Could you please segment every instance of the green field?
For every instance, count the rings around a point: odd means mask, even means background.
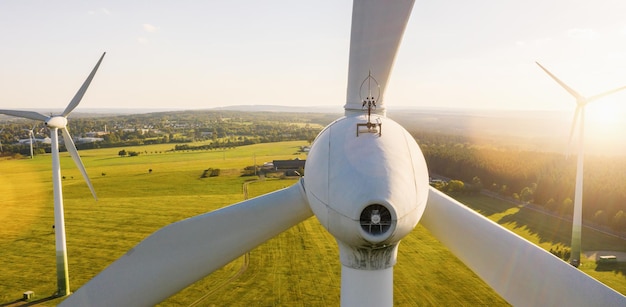
[[[306,158],[297,151],[306,141],[254,145],[221,151],[169,152],[173,145],[156,145],[124,149],[142,152],[138,157],[119,157],[119,148],[80,151],[80,153],[100,200],[95,202],[68,154],[61,154],[70,279],[70,285],[74,291],[148,235],[167,224],[243,200],[242,184],[253,177],[240,177],[241,168],[254,164],[279,159]],[[313,217],[269,241],[162,303],[161,306],[212,306],[253,305],[326,306],[339,304],[340,266],[336,242]],[[37,300],[49,297],[56,289],[55,253],[54,249],[52,187],[49,156],[36,156],[34,160],[0,160],[0,222],[3,227],[0,231],[0,305],[19,300],[25,290],[34,290]],[[394,304],[399,305],[484,305],[495,306],[507,304],[430,235],[423,227],[419,226],[400,244],[397,264],[394,270]],[[487,199],[475,198],[466,200],[472,203],[486,203],[483,211],[507,224],[516,231],[529,232],[525,236],[547,248],[552,244],[562,244],[565,239],[562,228],[555,228],[557,235],[552,237],[547,229],[525,228],[519,212],[511,213]],[[621,292],[626,293],[624,273],[619,271],[598,271],[589,263],[583,263],[583,269]],[[294,184],[295,179],[269,179],[249,184],[248,191],[251,197]],[[222,169],[219,177],[199,178],[208,167]],[[599,239],[598,249],[617,249],[610,240]],[[56,305],[60,298],[42,303],[49,306]],[[555,222],[547,220],[546,224],[551,225]]]

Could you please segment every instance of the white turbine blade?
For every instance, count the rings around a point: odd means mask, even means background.
[[[626,297],[587,275],[532,243],[502,227],[435,189],[431,188],[426,209],[421,222],[435,237],[445,245],[463,262],[507,301],[515,306],[626,306]]]
[[[543,70],[554,80],[566,90],[579,101],[585,101],[585,100],[584,96],[583,96],[571,88],[559,79],[539,63],[537,62],[535,63]]]
[[[4,114],[19,117],[35,120],[43,121],[45,122],[48,118],[49,117],[36,112],[30,111],[6,110],[0,110],[0,114]]]
[[[85,81],[61,115],[65,117],[79,104],[81,100],[88,88],[98,69],[98,68],[102,61],[106,53],[105,51]]]
[[[384,93],[397,51],[414,4],[414,0],[406,1],[389,1],[367,0],[365,1],[354,1],[353,5],[348,78],[347,97],[345,110],[362,110],[362,98],[360,90],[362,82],[370,75],[380,84],[380,101],[377,101],[377,110],[384,110]]]
[[[68,131],[66,127],[61,129],[66,149],[70,154],[76,165],[79,169],[91,192],[95,200],[98,200],[94,189],[87,174],[81,159],[76,148],[71,136]]]
[[[312,216],[301,182],[290,187],[166,226],[145,239],[63,302],[60,306],[152,306],[183,289],[189,285],[218,269],[271,238]]]
[[[620,91],[626,89],[626,86],[622,86],[622,87],[617,88],[600,94],[592,96],[587,99],[587,102],[590,102],[598,99],[603,97]]]
[[[568,142],[568,146],[571,145],[571,144],[575,130],[578,119],[581,112],[581,109],[585,107],[583,106],[577,105],[571,127]]]

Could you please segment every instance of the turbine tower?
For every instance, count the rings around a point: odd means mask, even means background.
[[[626,85],[591,97],[585,97],[570,87],[559,79],[544,67],[537,62],[535,63],[562,87],[576,99],[576,108],[570,131],[569,140],[570,145],[576,128],[577,121],[580,119],[580,123],[578,127],[579,134],[577,148],[577,157],[576,178],[574,202],[574,208],[572,228],[571,249],[571,253],[570,264],[576,267],[580,266],[581,244],[582,220],[583,184],[584,158],[584,134],[585,106],[589,103],[603,97],[625,89]]]
[[[546,251],[500,226],[428,185],[428,171],[420,148],[408,131],[384,114],[384,93],[396,52],[414,3],[410,0],[354,0],[347,95],[344,115],[323,129],[312,144],[305,166],[307,174],[290,187],[168,225],[149,236],[62,302],[60,306],[150,306],[155,305],[284,231],[314,215],[335,238],[340,252],[341,272],[341,306],[393,306],[393,272],[400,241],[420,222],[483,280],[512,305],[539,306],[625,306],[626,297],[602,284]]]
[[[0,136],[0,153],[1,153],[3,152],[1,140],[1,138],[2,140],[1,135]],[[1,128],[0,130],[0,135],[2,132],[3,132],[4,128]]]
[[[4,114],[19,117],[42,121],[50,129],[52,160],[52,171],[54,206],[55,240],[57,274],[58,296],[68,296],[70,293],[65,230],[61,177],[58,135],[60,129],[61,131],[66,149],[70,154],[76,165],[79,169],[93,196],[97,200],[96,195],[67,127],[67,116],[77,107],[85,93],[106,53],[103,53],[96,65],[66,108],[61,114],[56,115],[46,116],[36,112],[28,111],[6,110],[0,110],[0,114]]]

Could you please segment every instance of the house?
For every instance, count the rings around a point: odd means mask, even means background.
[[[273,160],[273,164],[275,172],[276,171],[284,171],[293,170],[304,169],[305,164],[306,160],[302,160],[295,158],[297,159],[291,160]]]

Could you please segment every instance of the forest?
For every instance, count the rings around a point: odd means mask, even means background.
[[[562,216],[571,216],[573,212],[573,203],[576,169],[576,156],[572,155],[566,158],[565,154],[499,148],[493,145],[475,144],[470,142],[462,137],[422,131],[412,133],[423,152],[431,175],[437,175],[456,180],[453,185],[442,187],[446,192],[461,193],[469,193],[487,189],[506,197],[511,197],[522,202],[529,202]],[[609,227],[614,231],[626,232],[626,156],[600,156],[586,155],[585,160],[584,186],[583,193],[583,221]]]

